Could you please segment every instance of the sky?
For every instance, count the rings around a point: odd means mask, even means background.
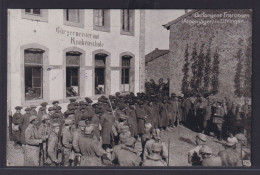
[[[145,13],[145,40],[146,45],[145,46],[145,54],[147,54],[154,50],[155,48],[162,49],[169,49],[169,30],[168,30],[161,25],[163,25],[179,17],[185,13],[185,11],[180,9],[174,10],[173,9],[169,10],[165,9],[166,10],[163,9],[159,10],[146,10]]]

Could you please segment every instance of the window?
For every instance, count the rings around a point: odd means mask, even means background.
[[[66,55],[66,97],[80,96],[79,95],[79,81],[80,61],[80,57],[81,53],[79,52],[67,52]]]
[[[25,9],[25,13],[26,13],[34,15],[40,15],[41,14],[41,10],[39,9]]]
[[[24,56],[25,76],[25,99],[28,100],[41,99],[43,96],[42,80],[43,78],[42,74],[43,58],[43,52],[45,51],[38,49],[28,49],[24,51]]]
[[[77,27],[84,27],[84,10],[76,9],[65,9],[64,12],[64,25],[67,25]]]
[[[22,9],[22,11],[21,15],[23,19],[36,20],[34,21],[48,22],[48,10],[46,9]]]
[[[96,30],[108,32],[110,31],[110,10],[104,9],[94,9],[93,12],[94,13],[93,16],[94,16],[93,21],[93,29]]]
[[[134,33],[134,10],[125,9],[121,11],[121,34],[126,35],[132,35],[133,37]]]
[[[121,78],[122,92],[126,92],[130,91],[130,85],[129,87],[130,77],[130,61],[132,57],[130,56],[123,56],[122,59],[122,65]]]
[[[106,74],[105,76],[106,69],[105,71],[106,67],[106,59],[107,55],[105,54],[103,54],[99,53],[101,54],[96,54],[95,57],[95,94],[104,94],[105,92],[105,80]]]

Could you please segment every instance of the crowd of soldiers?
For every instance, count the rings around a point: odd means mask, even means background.
[[[101,96],[95,104],[90,98],[86,97],[84,101],[77,102],[75,98],[70,98],[70,102],[67,106],[66,112],[62,113],[62,108],[59,104],[59,101],[53,101],[52,106],[48,107],[46,102],[42,103],[37,112],[35,105],[25,108],[25,114],[21,114],[22,107],[17,106],[14,114],[9,113],[12,120],[12,137],[15,147],[24,149],[24,166],[31,166],[113,166],[165,166],[169,165],[169,151],[165,143],[161,138],[161,132],[170,131],[175,127],[187,127],[200,133],[196,138],[197,147],[192,151],[190,151],[188,161],[194,165],[198,164],[208,166],[213,166],[209,163],[202,163],[203,159],[208,160],[213,151],[203,143],[206,142],[205,134],[209,135],[212,130],[220,141],[224,132],[230,141],[231,134],[246,133],[240,129],[244,127],[245,122],[250,116],[250,112],[248,101],[240,108],[228,100],[223,103],[219,101],[213,101],[209,98],[198,98],[192,103],[192,98],[177,96],[173,92],[170,96],[164,95],[155,95],[147,93],[132,93],[122,96],[118,91],[115,95]],[[234,144],[231,149],[235,149]]]

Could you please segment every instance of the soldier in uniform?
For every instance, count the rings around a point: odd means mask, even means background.
[[[136,139],[132,137],[128,137],[125,143],[126,144],[120,145],[122,146],[118,149],[115,149],[112,154],[111,159],[111,160],[115,161],[116,159],[119,165],[120,166],[139,166],[141,162],[141,160],[140,156],[136,150],[134,149],[135,145]]]
[[[208,125],[210,122],[211,117],[212,113],[212,108],[210,104],[210,103],[209,99],[207,102],[207,106],[205,106],[205,114],[203,120],[203,128],[202,133],[204,133],[209,134]]]
[[[59,149],[61,149],[61,145],[59,145],[59,140],[60,124],[58,123],[54,123],[52,126],[52,132],[49,137],[48,144],[48,153],[49,157],[48,157],[51,164],[51,166],[59,166],[62,161],[62,156],[59,155]]]
[[[217,156],[213,155],[212,149],[206,145],[205,145],[200,149],[200,153],[202,157],[202,166],[222,166],[222,161],[220,157],[221,156]]]
[[[29,112],[31,112],[31,116],[37,116],[36,106],[35,105],[31,105],[30,107],[31,111]]]
[[[222,140],[222,126],[224,119],[223,120],[224,115],[224,111],[222,107],[221,106],[221,102],[218,101],[217,104],[215,112],[213,118],[213,122],[216,126],[216,130],[218,139],[221,140]]]
[[[59,101],[54,101],[52,102],[53,106],[53,107],[57,107],[59,105]]]
[[[197,146],[189,151],[188,154],[188,163],[193,164],[191,165],[196,166],[201,165],[201,157],[200,152],[199,152],[203,145],[205,145],[206,141],[206,135],[205,135],[201,133],[199,133],[196,137],[196,138],[195,142]]]
[[[29,119],[31,116],[31,110],[28,106],[25,110],[26,112],[23,116],[22,115],[23,119],[21,131],[21,143],[25,145],[26,144],[25,137],[25,131],[29,124]]]
[[[71,127],[73,123],[73,121],[69,119],[66,119],[65,122],[64,126],[62,130],[62,144],[64,148],[64,166],[69,166],[71,165],[70,158],[72,150],[73,135]]]
[[[126,111],[125,111],[127,116],[129,116],[128,121],[128,122],[130,129],[131,135],[136,138],[137,138],[137,121],[135,108],[134,103],[132,100],[130,103],[129,101],[129,107],[126,107]]]
[[[138,105],[136,107],[136,112],[137,122],[138,132],[138,136],[141,138],[144,133],[144,129],[146,114],[144,110],[143,102],[142,101],[138,101]]]
[[[36,126],[37,122],[37,117],[35,116],[31,116],[29,119],[29,124],[25,131],[25,151],[24,162],[24,166],[39,166],[39,157],[40,145],[42,142],[43,141],[39,134]]]
[[[168,125],[167,109],[166,99],[163,99],[162,103],[159,104],[160,113],[160,117],[159,124],[161,131],[165,131],[165,130]]]
[[[151,148],[151,152],[144,161],[143,164],[143,166],[167,166],[167,164],[163,159],[162,154],[161,156],[162,145],[159,143],[156,142],[152,144]]]
[[[106,156],[106,153],[104,149],[102,149],[102,148],[97,140],[93,138],[94,134],[93,132],[94,130],[93,126],[87,126],[84,134],[79,140],[79,148],[81,152],[82,156],[81,159],[80,166],[101,166],[103,165],[101,159],[102,156]]]
[[[13,133],[12,136],[14,141],[14,145],[17,149],[19,147],[17,146],[21,144],[21,131],[22,127],[23,119],[21,112],[22,107],[18,106],[14,108],[16,109],[16,111],[13,116],[12,119],[13,124],[12,129]],[[11,127],[10,125],[9,127]]]
[[[74,132],[73,137],[73,143],[72,141],[73,148],[75,152],[75,153],[79,153],[80,152],[79,145],[79,140],[82,136],[83,137],[85,131],[86,125],[85,121],[81,120],[82,121],[79,121],[78,127],[76,131]]]
[[[52,131],[51,129],[49,116],[47,115],[43,115],[41,119],[42,120],[38,130],[40,136],[43,140],[42,150],[40,151],[42,151],[41,162],[42,162],[41,165],[45,164],[47,160],[48,155],[47,148],[48,143],[48,139]]]
[[[46,107],[42,106],[39,108],[39,109],[37,117],[37,122],[38,120],[37,125],[37,127],[38,129],[41,124],[42,122],[42,116],[47,115],[46,111]]]
[[[152,133],[152,137],[147,141],[144,147],[143,160],[146,160],[152,153],[152,147],[154,143],[158,143],[156,144],[160,145],[160,150],[158,150],[159,154],[161,155],[161,159],[165,160],[166,162],[167,158],[168,152],[167,148],[165,144],[166,143],[161,141],[161,137],[160,134],[161,134],[159,129],[153,129]]]

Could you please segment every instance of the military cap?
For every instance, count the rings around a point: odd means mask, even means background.
[[[153,143],[151,148],[152,152],[161,152],[162,148],[162,145],[159,143],[155,143],[157,142]]]
[[[61,110],[63,108],[61,106],[57,106],[56,109],[57,110]]]
[[[57,103],[59,103],[59,101],[53,101],[52,103],[53,105]]]
[[[95,103],[93,104],[92,105],[93,108],[98,108],[99,106],[99,104],[97,103]]]
[[[108,100],[108,98],[106,96],[102,95],[101,98],[102,99]]]
[[[25,107],[25,111],[31,111],[31,108],[27,107],[26,109]]]
[[[199,133],[199,135],[198,133],[196,137],[203,141],[204,142],[206,142],[207,138],[206,140],[206,135],[201,133]]]
[[[69,101],[72,102],[76,102],[76,99],[74,98],[70,98]]]
[[[80,120],[85,120],[90,116],[86,113],[82,113],[84,114],[81,114],[80,118],[82,119]]]
[[[85,110],[86,108],[86,106],[80,106],[79,110],[82,111],[80,110]]]
[[[89,104],[86,102],[82,101],[78,104],[80,104],[80,106],[87,106]]]
[[[119,118],[125,120],[129,117],[128,116],[124,114],[120,114]]]
[[[69,105],[71,106],[68,106],[68,110],[71,110],[69,111],[74,110],[77,108],[73,105]]]
[[[33,116],[29,117],[29,123],[33,122],[32,121],[37,119],[37,117],[36,116]]]
[[[109,102],[105,99],[99,98],[98,101],[102,103],[107,103]]]
[[[17,110],[21,110],[23,108],[20,106],[16,106],[15,109]]]
[[[42,121],[47,120],[49,120],[50,119],[48,115],[43,115],[41,119]]]
[[[54,109],[52,110],[56,110],[57,109],[56,106],[51,107]]]
[[[115,95],[118,96],[120,95],[120,92],[116,92]]]
[[[59,127],[60,127],[60,124],[58,123],[53,123],[52,127],[54,128]]]
[[[88,125],[85,129],[85,134],[88,135],[92,134],[94,130],[94,128],[91,124],[89,127]]]
[[[36,108],[36,105],[31,105],[30,108]]]
[[[45,107],[49,104],[46,102],[44,102],[40,104],[41,106]]]
[[[65,125],[72,125],[73,124],[73,120],[71,120],[67,118],[66,120],[65,118]]]
[[[60,118],[60,115],[55,113],[55,114],[52,115],[52,118]]]
[[[53,111],[53,107],[49,107],[48,110],[49,111]]]
[[[93,102],[90,98],[86,97],[85,99],[87,103],[93,103]]]
[[[136,139],[134,137],[130,137],[126,139],[126,141],[125,145],[127,146],[131,146],[135,143]]]
[[[116,99],[116,97],[112,95],[109,95],[109,99],[111,100]]]
[[[201,153],[208,154],[212,154],[213,153],[211,148],[209,146],[205,145],[200,149],[199,153],[200,152]]]
[[[72,103],[75,105],[73,106],[79,106],[79,103],[77,102]]]
[[[86,124],[85,120],[80,120],[78,124],[78,126],[83,127],[87,126],[86,125]]]

